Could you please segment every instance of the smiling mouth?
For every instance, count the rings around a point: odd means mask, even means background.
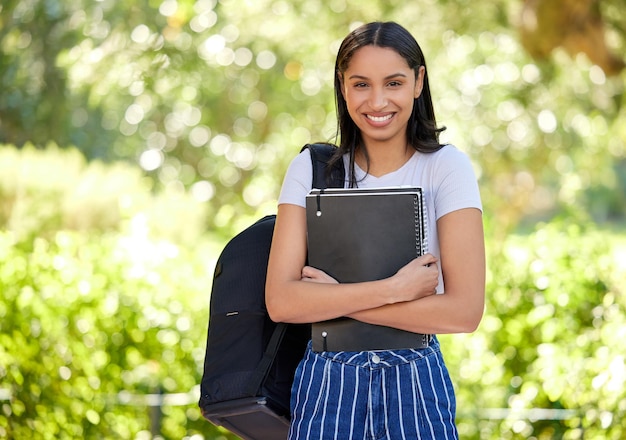
[[[374,122],[384,122],[392,118],[393,117],[393,113],[391,113],[384,116],[380,116],[366,115],[366,117],[370,120]]]

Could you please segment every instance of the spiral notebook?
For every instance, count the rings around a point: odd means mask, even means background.
[[[420,187],[393,187],[373,189],[340,189],[312,190],[306,198],[306,210],[308,233],[308,264],[324,271],[341,283],[348,283],[378,280],[391,276],[413,259],[427,252],[427,221],[423,192]],[[314,351],[355,351],[414,348],[419,337],[427,339],[428,335],[422,335],[393,328],[369,324],[345,317],[312,324],[312,342]]]
[[[342,283],[369,281],[389,277],[411,260],[427,252],[427,224],[423,192],[421,187],[388,187],[386,188],[337,188],[321,190],[313,189],[306,198],[306,209],[308,233],[308,264],[324,271]]]

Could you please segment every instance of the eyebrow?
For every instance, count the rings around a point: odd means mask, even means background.
[[[387,80],[398,77],[401,77],[406,78],[407,76],[406,74],[398,72],[399,73],[392,74],[385,77],[384,79]],[[363,79],[361,80],[370,79],[367,77],[362,75],[354,74],[355,75],[351,75],[348,79]]]

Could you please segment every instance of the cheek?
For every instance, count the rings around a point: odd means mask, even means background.
[[[348,113],[352,115],[353,112],[355,107],[355,103],[354,100],[350,94],[346,93],[344,95],[345,104],[348,111]]]
[[[356,96],[350,94],[346,94],[346,103],[347,109],[350,115],[354,117],[355,115],[359,113],[359,109],[360,109],[363,103],[363,99],[360,99]]]
[[[362,104],[365,99],[365,98],[362,94],[356,93],[353,91],[345,91],[344,94],[344,98],[346,102],[348,109],[353,108],[357,108]]]

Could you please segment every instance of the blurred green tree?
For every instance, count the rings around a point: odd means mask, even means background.
[[[462,0],[405,2],[368,0],[298,1],[266,0],[216,0],[114,1],[8,0],[0,8],[0,141],[20,146],[28,142],[43,148],[49,141],[78,147],[89,158],[122,158],[136,162],[160,184],[188,192],[209,205],[207,227],[229,234],[249,221],[248,216],[272,211],[285,167],[304,142],[334,139],[333,62],[339,40],[357,23],[378,19],[399,21],[413,32],[426,52],[440,123],[449,127],[444,138],[470,153],[480,174],[487,211],[493,213],[498,230],[506,231],[528,216],[550,214],[564,207],[593,206],[595,218],[624,217],[625,128],[616,122],[624,117],[624,82],[623,65],[625,17],[623,0],[584,1],[552,0],[547,2],[501,0],[477,4]]]

